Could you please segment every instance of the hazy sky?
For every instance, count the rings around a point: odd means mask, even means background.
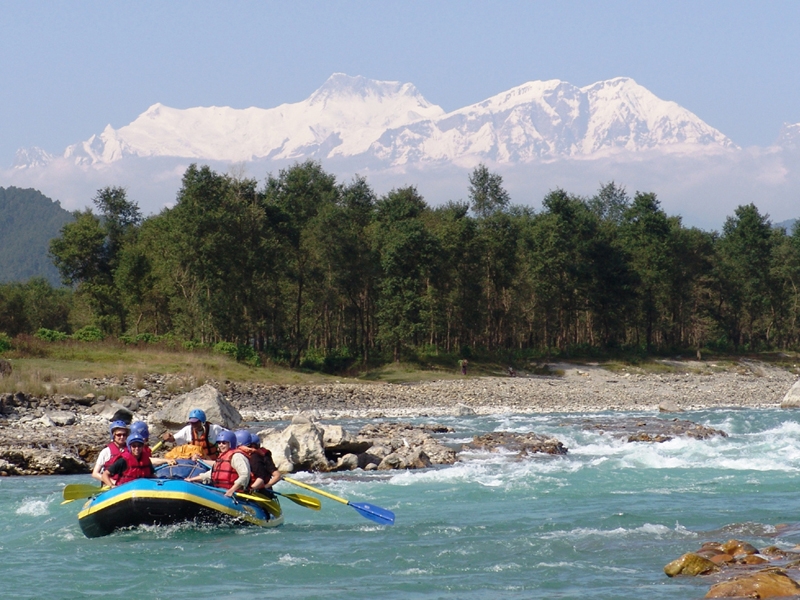
[[[0,2],[0,168],[10,165],[17,148],[37,145],[56,154],[110,125],[119,129],[156,102],[179,108],[214,105],[270,107],[306,98],[334,72],[413,83],[428,100],[450,111],[531,80],[558,78],[580,86],[616,76],[630,76],[661,98],[678,102],[743,146],[768,145],[775,140],[782,122],[800,122],[800,2],[643,2],[488,2],[404,0],[400,2],[327,1],[323,2]]]

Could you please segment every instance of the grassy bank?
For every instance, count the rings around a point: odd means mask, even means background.
[[[431,356],[413,361],[351,368],[346,374],[331,375],[309,370],[287,368],[277,364],[253,367],[208,348],[185,349],[181,346],[158,343],[125,344],[116,340],[89,342],[70,340],[51,342],[21,335],[14,340],[14,346],[0,355],[12,363],[12,375],[0,379],[0,394],[19,391],[39,396],[53,394],[83,395],[100,392],[112,399],[128,392],[122,385],[123,381],[127,387],[144,387],[144,379],[157,374],[165,377],[167,390],[176,393],[188,391],[210,380],[224,385],[228,382],[241,382],[290,385],[348,381],[402,383],[461,378],[457,357],[444,355]],[[649,374],[684,372],[703,374],[729,370],[746,369],[747,360],[766,362],[799,373],[797,353],[764,353],[756,355],[736,356],[705,355],[701,362],[692,357],[656,357],[627,360],[616,358],[603,361],[569,360],[571,364],[599,365],[610,371]],[[555,363],[542,360],[508,363],[492,357],[476,357],[469,361],[468,376],[508,376],[509,365],[520,375],[563,375],[563,370]],[[101,384],[90,380],[106,380]]]

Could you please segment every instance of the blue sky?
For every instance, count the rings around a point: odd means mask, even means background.
[[[270,107],[304,99],[334,72],[413,83],[428,100],[450,111],[531,80],[558,78],[580,86],[616,76],[630,76],[662,98],[678,102],[743,146],[772,144],[783,122],[800,122],[800,2],[450,2],[403,2],[331,1],[327,2],[2,2],[0,8],[0,168],[10,165],[17,148],[37,145],[56,154],[110,125],[120,128],[156,102],[180,108],[213,105]]]

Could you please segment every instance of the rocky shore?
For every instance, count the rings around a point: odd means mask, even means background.
[[[405,384],[339,382],[320,385],[273,385],[221,382],[211,382],[247,423],[287,422],[302,412],[318,422],[345,418],[396,420],[427,416],[433,425],[436,418],[448,415],[550,412],[587,413],[599,411],[661,411],[675,413],[686,410],[729,407],[752,408],[777,407],[797,379],[796,369],[785,369],[754,361],[745,360],[723,366],[701,361],[681,362],[664,361],[665,373],[646,373],[632,367],[613,372],[596,365],[549,364],[548,375],[520,375],[516,377],[472,377]],[[122,407],[134,419],[152,421],[152,416],[173,401],[177,394],[170,392],[170,377],[155,374],[136,381],[129,377],[83,381],[101,392],[96,396],[76,397],[57,395],[34,398],[21,393],[0,395],[0,474],[84,473],[108,439],[108,423]],[[641,436],[636,441],[660,442],[672,435],[707,435],[690,424],[670,431],[635,430],[638,424],[621,419],[603,423],[603,428],[614,431],[616,421],[621,435]],[[128,395],[113,402],[102,395],[104,387],[128,390]],[[528,440],[521,440],[522,448],[529,453]],[[379,446],[375,433],[369,439]],[[400,461],[395,468],[409,468]],[[349,466],[358,465],[351,456]],[[425,459],[415,465],[427,466]]]

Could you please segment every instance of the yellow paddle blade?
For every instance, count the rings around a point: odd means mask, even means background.
[[[67,484],[63,491],[63,499],[66,501],[70,501],[89,497],[100,493],[110,488],[106,487],[102,487],[90,484]]]
[[[286,494],[272,491],[276,494],[304,507],[314,510],[321,510],[321,503],[318,499],[302,494]]]
[[[281,514],[281,509],[279,503],[271,499],[265,497],[248,494],[240,492],[236,492],[234,495],[240,498],[257,502],[263,505],[266,510],[276,517]]]

